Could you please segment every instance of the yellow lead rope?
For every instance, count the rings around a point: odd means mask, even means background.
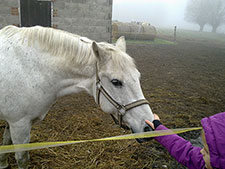
[[[0,146],[0,154],[7,153],[15,152],[32,150],[53,147],[61,146],[65,145],[81,143],[90,142],[104,141],[115,140],[133,139],[140,138],[147,138],[161,136],[169,135],[173,134],[177,134],[190,131],[203,129],[201,128],[203,127],[198,127],[194,128],[185,128],[175,129],[163,130],[147,132],[132,134],[123,135],[97,139],[86,140],[70,141],[52,142],[44,142],[38,143],[22,144],[12,145]]]

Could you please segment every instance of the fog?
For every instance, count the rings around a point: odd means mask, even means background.
[[[193,24],[185,21],[184,19],[185,11],[188,0],[113,0],[113,17],[112,15],[113,20],[116,20],[124,22],[138,21],[143,22],[147,22],[154,26],[159,27],[174,28],[172,27],[177,26],[177,28],[193,30],[199,30],[199,26],[197,24]],[[222,32],[222,30],[225,34],[225,30],[224,26],[218,28],[218,32]],[[212,28],[209,26],[205,26],[204,31],[211,31]]]

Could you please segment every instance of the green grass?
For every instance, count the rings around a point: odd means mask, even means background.
[[[172,45],[177,44],[175,42],[161,39],[157,38],[153,41],[147,40],[127,40],[125,41],[129,44],[165,44]]]
[[[177,29],[176,36],[177,41],[182,40],[186,40],[198,42],[205,42],[209,44],[221,44],[225,46],[225,34],[214,33],[208,32],[203,32],[180,29]],[[132,40],[126,39],[126,42],[129,44],[157,44],[176,45],[177,43],[178,42],[174,42],[174,30],[172,29],[161,28],[157,28],[157,37],[154,41],[148,40]],[[115,43],[115,41],[112,42]]]
[[[218,33],[204,32],[194,31],[181,29],[177,29],[177,36],[176,36],[179,41],[179,39],[186,40],[202,41],[216,43],[225,44],[225,34]],[[157,28],[157,35],[160,37],[167,37],[171,39],[173,39],[174,35],[174,31],[173,29]]]
[[[175,42],[161,39],[160,38],[156,38],[154,41],[148,40],[131,40],[127,39],[126,42],[129,44],[162,44],[173,45],[177,44]],[[113,41],[114,44],[116,41]]]

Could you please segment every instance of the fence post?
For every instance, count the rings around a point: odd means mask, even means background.
[[[177,26],[175,26],[174,29],[174,41],[176,41],[176,34]]]

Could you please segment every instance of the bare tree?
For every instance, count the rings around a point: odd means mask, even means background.
[[[189,0],[186,8],[185,19],[186,20],[189,22],[195,23],[199,25],[200,27],[200,31],[203,31],[204,26],[207,24],[208,20],[208,16],[210,8],[208,4],[208,1],[210,0]]]
[[[207,24],[211,25],[212,27],[212,32],[216,32],[218,27],[224,23],[225,23],[225,0],[189,0],[187,6],[185,15],[185,19],[190,22],[192,22],[198,24],[200,27],[200,31],[203,31],[204,26]]]
[[[209,2],[210,7],[208,24],[210,24],[212,27],[212,32],[216,32],[218,27],[223,24],[225,23],[225,0],[210,0]]]

